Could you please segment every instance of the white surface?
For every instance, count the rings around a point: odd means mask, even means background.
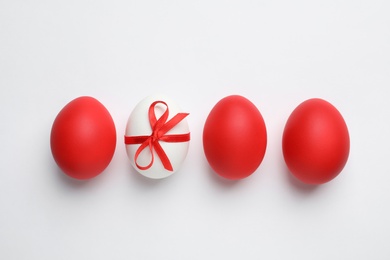
[[[156,101],[163,101],[168,105],[158,104],[154,107],[154,112],[157,120],[165,113],[168,107],[168,117],[166,123],[179,113],[188,113],[182,110],[176,102],[172,101],[169,97],[159,94],[155,94],[145,98],[139,102],[131,113],[127,122],[125,134],[127,136],[148,136],[152,134],[152,130],[148,114],[151,104]],[[179,170],[185,159],[188,153],[190,142],[167,142],[159,141],[160,144],[172,165],[173,171],[165,169],[162,162],[154,148],[153,147],[154,161],[150,168],[144,170],[140,169],[136,166],[135,155],[141,144],[132,144],[126,146],[126,151],[130,161],[135,170],[146,177],[154,179],[162,179],[170,176],[175,172]],[[184,118],[165,134],[171,135],[174,134],[185,134],[190,133],[187,118]],[[138,165],[142,166],[146,166],[150,164],[152,159],[150,148],[148,147],[143,149],[137,158]]]
[[[390,255],[390,122],[390,2],[371,0],[286,1],[212,0],[188,1],[4,1],[0,1],[0,118],[1,122],[0,207],[0,259],[349,259],[389,259]],[[300,185],[287,172],[281,155],[281,136],[285,122],[291,112],[301,101],[313,97],[322,97],[340,109],[349,127],[351,142],[350,157],[345,169],[335,180],[317,188]],[[92,181],[83,183],[73,181],[60,173],[51,156],[49,145],[49,134],[54,117],[67,102],[81,95],[91,95],[100,100],[110,111],[117,126],[118,144],[112,163],[104,173]],[[142,98],[161,91],[178,102],[183,109],[191,113],[188,119],[192,137],[189,153],[179,172],[161,181],[151,180],[137,174],[128,161],[123,140],[127,118],[134,107]],[[203,125],[208,113],[217,101],[230,94],[239,94],[247,97],[258,106],[266,122],[268,133],[268,147],[263,163],[255,174],[239,182],[224,181],[211,172],[203,153],[201,139]]]

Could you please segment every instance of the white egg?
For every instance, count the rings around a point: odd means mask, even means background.
[[[178,135],[184,135],[188,137],[186,141],[173,142],[167,141],[159,140],[158,142],[166,155],[172,167],[171,171],[165,168],[161,157],[157,153],[154,146],[152,144],[152,152],[149,145],[144,144],[145,148],[141,149],[141,143],[126,144],[127,154],[134,168],[141,174],[146,177],[154,179],[160,179],[168,177],[178,170],[185,159],[188,152],[189,144],[189,127],[186,117],[177,123],[174,127],[164,134],[165,136]],[[166,111],[168,105],[169,112],[167,122],[177,114],[180,113],[184,113],[177,104],[167,97],[160,95],[154,95],[146,98],[139,103],[132,112],[128,120],[125,135],[125,143],[127,137],[131,137],[144,136],[141,142],[147,142],[153,139],[146,140],[146,136],[151,136],[153,132],[149,116],[149,110],[152,104],[157,101],[165,102],[167,106],[162,103],[155,104],[154,111],[157,121]],[[137,150],[141,150],[140,153],[136,156]],[[150,167],[146,169],[141,168],[150,165]],[[151,164],[153,155],[154,157],[153,163]]]

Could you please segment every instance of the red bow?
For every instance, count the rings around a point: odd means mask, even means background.
[[[152,131],[151,136],[125,136],[125,145],[137,144],[141,144],[136,151],[134,158],[135,163],[138,168],[142,170],[146,170],[150,168],[153,164],[154,160],[154,156],[153,149],[155,150],[161,161],[165,169],[169,171],[173,171],[173,168],[169,159],[158,141],[171,142],[186,142],[190,140],[190,133],[183,134],[179,134],[165,135],[170,130],[187,116],[190,114],[186,113],[178,113],[167,122],[169,111],[168,106],[165,102],[161,101],[155,101],[150,105],[149,110],[149,120]],[[140,153],[148,146],[152,156],[150,163],[146,166],[140,166],[137,162]],[[157,120],[154,109],[157,104],[165,104],[166,109],[162,116]]]

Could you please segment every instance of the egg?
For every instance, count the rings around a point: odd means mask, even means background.
[[[205,155],[210,166],[216,173],[225,178],[235,180],[241,179],[249,176],[258,168],[264,158],[267,142],[267,136],[266,127],[262,115],[254,104],[244,97],[237,95],[232,95],[222,99],[213,107],[206,120],[203,131],[203,146]]]
[[[145,177],[153,179],[162,179],[167,177],[178,171],[185,159],[189,150],[190,135],[189,126],[187,120],[188,113],[184,113],[177,103],[164,95],[158,94],[147,97],[138,103],[131,113],[128,120],[125,132],[125,137],[126,151],[131,163],[135,170]]]
[[[346,124],[340,112],[330,103],[322,99],[315,98],[307,100],[302,103],[292,112],[287,121],[284,129],[282,143],[283,155],[288,168],[295,177],[305,183],[310,184],[323,184],[335,178],[343,169],[348,159],[350,146],[349,132]]]
[[[73,178],[83,180],[92,178],[100,174],[109,164],[113,156],[116,145],[116,129],[112,117],[106,108],[96,99],[88,96],[84,96],[75,99],[66,105],[59,113],[56,117],[52,126],[50,140],[51,150],[55,161],[59,167],[64,173]]]

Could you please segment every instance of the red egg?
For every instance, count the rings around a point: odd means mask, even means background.
[[[289,117],[284,130],[283,137],[283,153],[285,161],[289,169],[294,176],[303,182],[309,184],[323,184],[335,178],[343,169],[348,159],[350,146],[350,141],[347,126],[341,114],[333,105],[322,99],[309,99],[298,106]]]
[[[235,180],[244,178],[252,174],[259,166],[263,159],[266,150],[267,138],[266,127],[262,116],[256,106],[247,99],[241,96],[233,95],[224,98],[217,103],[211,111],[204,125],[203,140],[204,151],[209,164],[216,173],[225,178]]]
[[[59,167],[69,176],[78,179],[89,179],[94,177],[101,173],[109,164],[114,154],[116,143],[116,129],[112,118],[107,109],[98,101],[91,97],[79,97],[69,103],[59,112],[52,126],[50,144],[51,142],[51,150],[54,158]]]

